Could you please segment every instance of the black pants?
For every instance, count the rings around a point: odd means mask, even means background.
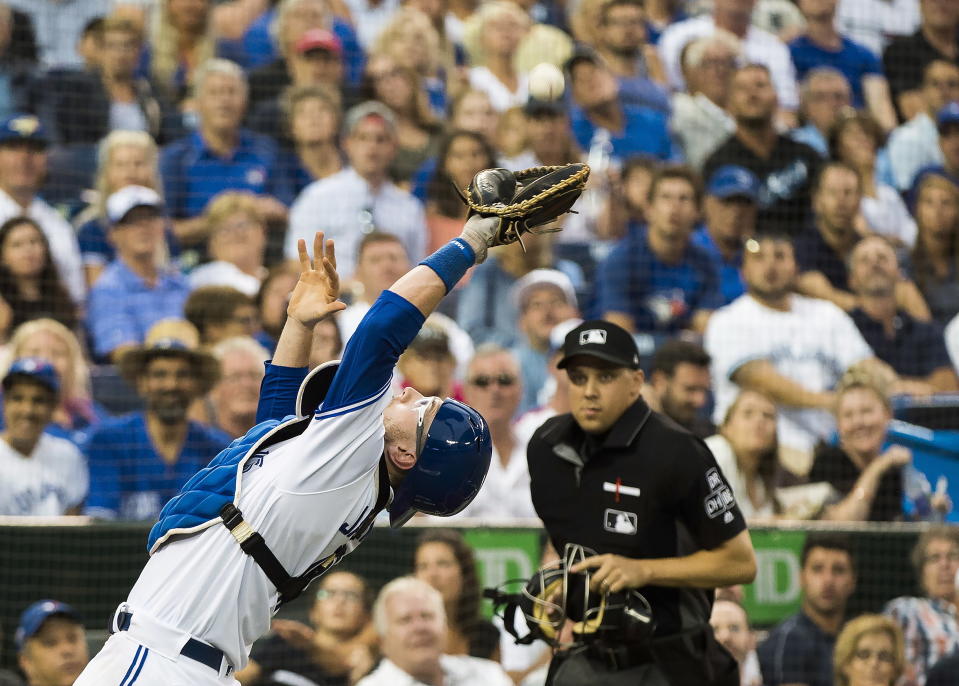
[[[654,639],[651,643],[648,651],[630,651],[629,656],[591,646],[579,646],[557,653],[551,662],[545,686],[727,686],[739,686],[739,670],[735,660],[715,639],[707,624],[675,635]]]
[[[654,663],[650,663],[618,668],[608,661],[589,654],[586,649],[576,648],[556,654],[551,662],[545,685],[546,686],[673,686]]]

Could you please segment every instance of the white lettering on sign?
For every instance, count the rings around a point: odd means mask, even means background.
[[[758,603],[767,604],[788,604],[796,602],[800,595],[800,587],[799,580],[800,570],[797,556],[794,551],[787,549],[777,549],[759,549],[755,551],[757,563],[757,575],[754,584],[755,599]]]
[[[526,579],[532,576],[534,569],[527,554],[522,549],[514,548],[505,548],[501,549],[475,549],[476,559],[482,567],[482,577],[486,587],[498,586],[511,579],[521,578]]]

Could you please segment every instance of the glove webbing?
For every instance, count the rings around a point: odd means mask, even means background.
[[[544,189],[535,195],[518,202],[506,204],[498,203],[491,205],[478,205],[470,203],[471,209],[482,214],[490,214],[506,218],[522,217],[526,215],[539,204],[546,200],[552,199],[566,191],[585,184],[590,172],[589,167],[584,165],[579,171]],[[537,179],[549,173],[564,168],[564,166],[543,166],[531,168],[514,173],[518,182]],[[464,197],[470,197],[468,188]],[[516,194],[523,193],[521,187]]]

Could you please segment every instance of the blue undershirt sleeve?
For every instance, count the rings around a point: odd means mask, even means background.
[[[296,414],[296,400],[299,389],[308,372],[308,367],[288,367],[275,365],[268,360],[265,364],[265,375],[261,385],[256,417],[257,424],[270,419],[281,420],[290,415]]]
[[[322,406],[324,412],[344,407],[376,396],[389,384],[394,367],[399,357],[417,334],[425,321],[423,314],[411,303],[397,294],[387,290],[382,293],[367,313],[346,345],[341,362]]]

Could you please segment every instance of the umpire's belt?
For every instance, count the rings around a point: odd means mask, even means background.
[[[111,634],[120,631],[126,631],[135,641],[172,660],[177,660],[179,656],[187,657],[212,669],[222,676],[230,676],[233,672],[233,668],[222,651],[189,635],[167,626],[140,611],[134,612],[124,603],[120,605],[112,617],[109,629]]]

